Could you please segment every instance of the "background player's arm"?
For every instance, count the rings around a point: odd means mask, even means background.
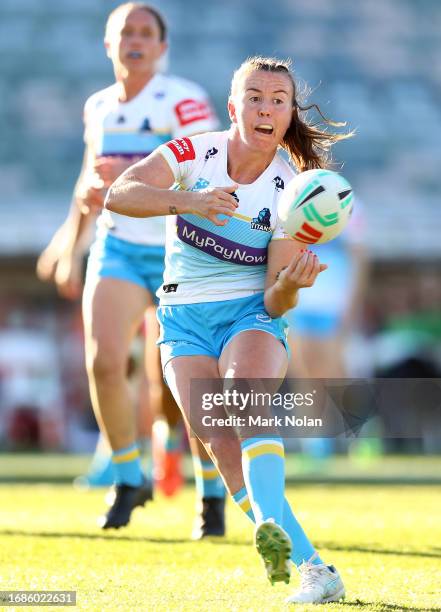
[[[318,274],[328,267],[320,263],[318,257],[299,243],[293,240],[286,239],[284,240],[271,240],[268,249],[268,265],[266,277],[264,299],[265,307],[270,316],[276,318],[281,316],[288,310],[294,307],[298,301],[298,289],[312,286]]]
[[[217,225],[225,225],[229,219],[220,219],[216,216],[220,214],[230,217],[238,206],[235,200],[230,194],[237,188],[237,184],[228,187],[210,188],[198,192],[170,190],[176,179],[172,170],[160,152],[154,152],[153,154],[130,167],[113,183],[108,192],[105,203],[106,208],[117,213],[140,218],[188,213],[200,214],[212,221]]]
[[[75,186],[72,200],[68,214],[65,220],[55,233],[49,244],[38,258],[37,265],[37,274],[41,280],[54,281],[61,296],[74,300],[80,296],[82,288],[82,258],[88,246],[84,238],[96,215],[84,211],[84,192],[82,181],[92,162],[93,158],[90,150],[86,145],[81,171]],[[82,194],[78,193],[82,187]]]

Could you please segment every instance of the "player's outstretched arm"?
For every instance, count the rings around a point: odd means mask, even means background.
[[[294,307],[298,301],[298,290],[302,288],[311,287],[314,283],[319,273],[327,269],[327,265],[320,263],[318,257],[299,243],[293,240],[275,240],[270,243],[268,250],[268,266],[266,278],[264,299],[265,307],[269,315],[275,318],[282,316],[286,311]]]
[[[105,202],[105,208],[116,213],[142,218],[156,216],[171,215],[188,213],[199,214],[207,218],[217,225],[225,225],[229,219],[219,219],[217,215],[225,215],[231,218],[238,205],[232,194],[237,188],[236,184],[224,187],[208,188],[197,192],[169,190],[175,182],[175,177],[170,167],[163,157],[158,151],[154,153],[127,169],[110,187]]]

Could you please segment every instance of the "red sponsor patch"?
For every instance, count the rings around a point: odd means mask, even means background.
[[[192,143],[189,138],[184,138],[180,139],[175,139],[169,142],[165,145],[170,148],[178,162],[181,163],[186,161],[190,161],[195,159],[195,151]]]
[[[180,125],[184,126],[200,120],[207,120],[213,115],[210,106],[205,102],[189,99],[184,99],[175,106],[175,111]]]

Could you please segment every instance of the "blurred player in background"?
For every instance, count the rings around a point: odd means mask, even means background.
[[[89,255],[83,298],[86,361],[91,398],[97,421],[111,448],[116,490],[112,505],[100,523],[104,529],[122,527],[129,522],[132,510],[152,497],[151,484],[141,470],[135,416],[127,382],[127,365],[131,343],[144,318],[147,322],[146,368],[150,393],[168,419],[169,429],[163,443],[167,452],[160,453],[166,463],[159,467],[163,491],[170,493],[176,488],[177,448],[181,441],[177,431],[178,412],[170,393],[163,384],[157,347],[152,347],[158,336],[155,314],[155,292],[163,280],[165,225],[162,218],[137,220],[101,210],[107,187],[129,166],[169,139],[214,129],[218,123],[204,91],[192,82],[158,73],[158,64],[167,49],[167,28],[163,17],[157,10],[143,3],[129,3],[118,6],[110,15],[106,24],[105,43],[107,54],[113,64],[116,83],[92,95],[85,104],[84,113],[86,147],[82,169],[74,191],[74,200],[68,218],[38,262],[40,276],[54,275],[59,290],[65,297],[75,297],[81,292],[80,259],[82,240],[94,217],[93,212],[100,211],[95,239]],[[224,531],[224,486],[212,462],[201,445],[201,455],[193,447],[197,487],[202,515],[198,517],[194,536],[222,535]]]
[[[191,379],[207,379],[205,388],[210,389],[210,380],[222,381],[224,388],[235,388],[237,379],[246,379],[246,389],[257,388],[260,379],[273,379],[278,383],[287,371],[288,355],[283,314],[297,303],[298,289],[312,286],[317,277],[328,266],[320,264],[318,257],[284,233],[277,216],[278,201],[286,182],[293,178],[294,170],[277,152],[282,145],[299,171],[326,165],[326,153],[332,144],[349,136],[335,134],[307,122],[297,99],[295,82],[287,63],[267,58],[253,58],[246,61],[234,75],[228,104],[231,130],[171,141],[121,175],[108,191],[106,208],[140,218],[169,214],[166,265],[158,315],[161,324],[160,347],[165,376],[184,415],[216,461],[234,500],[256,524],[256,544],[271,582],[289,581],[292,559],[301,573],[301,589],[288,599],[289,603],[323,603],[344,598],[345,590],[337,569],[324,563],[297,521],[285,497],[284,445],[276,427],[269,426],[258,431],[237,420],[237,427],[215,422],[228,416],[228,407],[214,403],[209,407],[212,425],[206,426],[199,401],[191,402]],[[270,410],[253,405],[250,413],[271,416]],[[176,181],[182,186],[180,191],[170,189]]]
[[[289,342],[293,357],[290,362],[288,373],[289,378],[340,379],[348,377],[345,359],[347,344],[359,321],[360,309],[366,287],[368,266],[364,237],[364,217],[361,203],[357,200],[348,226],[344,232],[334,240],[322,245],[312,246],[312,250],[329,266],[326,274],[322,274],[308,291],[302,293],[298,306],[284,315],[290,327]],[[311,459],[320,461],[327,458],[333,452],[334,442],[332,438],[303,438],[301,442],[302,448]]]

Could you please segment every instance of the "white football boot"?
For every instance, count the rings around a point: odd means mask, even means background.
[[[345,598],[345,588],[338,572],[332,565],[328,566],[324,564],[316,565],[309,562],[304,562],[299,568],[301,579],[301,585],[300,589],[287,599],[285,603],[319,604],[338,601]]]

